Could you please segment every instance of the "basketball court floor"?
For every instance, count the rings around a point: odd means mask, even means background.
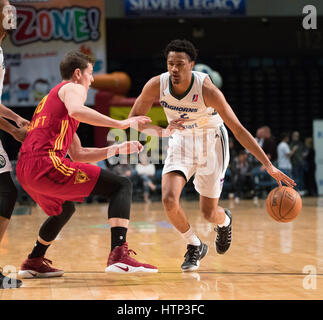
[[[230,250],[224,255],[217,255],[214,248],[215,233],[212,225],[204,221],[199,211],[199,204],[195,201],[181,201],[183,206],[200,238],[209,245],[209,252],[202,261],[198,272],[183,273],[180,268],[187,246],[167,219],[160,202],[154,202],[150,204],[136,203],[132,204],[132,216],[127,240],[130,248],[136,251],[135,259],[159,266],[159,274],[108,274],[104,272],[110,246],[110,233],[106,218],[107,204],[87,204],[77,205],[76,213],[59,235],[57,240],[48,251],[46,257],[53,261],[53,266],[66,271],[63,277],[47,279],[24,279],[22,288],[0,290],[0,300],[18,300],[22,299],[35,300],[158,300],[228,300],[232,299],[257,300],[323,299],[323,198],[304,198],[302,211],[295,221],[288,223],[279,223],[271,219],[266,212],[264,199],[257,204],[245,199],[238,204],[228,201],[221,201],[221,205],[232,209],[233,217],[233,240]],[[39,228],[46,217],[39,207],[34,206],[30,215],[14,215],[0,249],[0,266],[14,273],[31,250],[37,237]]]

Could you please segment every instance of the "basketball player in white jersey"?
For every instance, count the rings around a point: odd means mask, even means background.
[[[5,6],[10,5],[8,0],[0,0],[0,13],[1,17],[0,30],[0,129],[5,131],[12,135],[16,140],[21,142],[24,140],[26,133],[26,127],[29,123],[29,122],[13,112],[2,104],[1,103],[1,98],[5,71],[2,47],[1,46],[7,30],[6,23],[4,23],[4,17],[3,10]],[[7,154],[4,149],[0,139],[0,244],[9,223],[13,211],[17,196],[17,191],[9,173],[12,169]],[[16,279],[12,279],[3,275],[0,267],[0,289],[7,288],[15,288],[20,287],[22,283],[21,280]],[[13,125],[3,118],[10,119],[16,123],[17,127]]]
[[[188,180],[195,174],[194,183],[195,189],[200,195],[200,209],[207,221],[216,224],[217,237],[215,243],[216,251],[220,254],[224,254],[229,248],[231,243],[232,215],[228,209],[224,209],[218,205],[226,170],[229,160],[228,136],[224,123],[230,128],[236,139],[264,165],[269,174],[280,183],[283,182],[290,186],[295,186],[294,181],[276,168],[272,164],[250,133],[242,126],[221,92],[211,81],[208,75],[200,72],[192,71],[197,56],[197,52],[193,44],[185,40],[174,40],[167,45],[165,52],[168,72],[154,77],[147,82],[132,108],[129,117],[147,114],[155,100],[158,99],[163,107],[169,123],[166,129],[148,124],[137,128],[141,131],[148,128],[159,136],[170,136],[169,147],[163,170],[162,183],[162,201],[168,217],[173,224],[187,242],[187,250],[184,261],[181,267],[183,271],[190,271],[197,270],[201,260],[206,254],[208,250],[207,245],[201,242],[190,225],[186,216],[179,202],[181,193]]]

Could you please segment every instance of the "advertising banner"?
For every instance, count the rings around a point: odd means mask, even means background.
[[[246,13],[246,0],[124,0],[125,16],[137,16],[146,17],[157,16],[161,17],[174,16],[180,17],[213,16],[242,15]]]
[[[100,0],[37,0],[12,0],[11,4],[16,7],[17,22],[15,30],[10,31],[2,45],[5,59],[6,74],[3,91],[2,102],[9,106],[34,106],[48,93],[51,88],[61,81],[59,66],[64,54],[71,50],[79,50],[95,58],[94,73],[106,73],[106,45],[105,30],[104,1]],[[94,101],[94,90],[90,88],[87,104],[92,105]]]

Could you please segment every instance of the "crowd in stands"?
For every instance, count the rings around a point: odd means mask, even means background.
[[[315,155],[312,137],[308,137],[302,140],[298,131],[295,131],[291,133],[283,132],[278,140],[272,136],[269,126],[263,126],[258,129],[255,138],[274,165],[286,174],[294,179],[297,185],[295,189],[299,192],[301,196],[317,196],[317,188],[315,178]],[[270,190],[278,185],[268,174],[263,166],[246,150],[236,151],[234,140],[230,138],[230,154],[231,158],[229,167],[226,174],[224,187],[224,191],[237,202],[242,198],[265,198]]]

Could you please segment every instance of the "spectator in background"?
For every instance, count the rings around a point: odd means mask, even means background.
[[[315,162],[315,151],[313,147],[313,138],[308,136],[305,140],[304,145],[304,154],[303,152],[304,160],[304,182],[305,190],[307,191],[307,195],[312,196],[317,196],[317,186],[315,176],[316,165]]]
[[[277,159],[277,145],[275,139],[272,135],[271,133],[271,129],[267,126],[263,126],[265,127],[262,127],[263,133],[263,142],[262,147],[268,158],[273,162],[275,162]]]
[[[150,193],[150,191],[155,191],[156,187],[154,183],[153,184],[153,179],[155,175],[156,169],[155,170],[155,165],[151,163],[148,163],[147,156],[143,155],[140,157],[141,163],[137,164],[136,167],[136,171],[140,180],[142,181],[143,187],[143,195],[145,203],[149,203],[150,201],[149,197]]]
[[[252,165],[252,171],[251,173],[253,177],[254,188],[255,194],[253,199],[255,204],[258,204],[258,198],[267,196],[268,192],[272,189],[275,184],[271,178],[266,171],[265,167],[263,165],[259,165],[257,159],[249,154],[249,159]],[[267,126],[263,126],[259,128],[258,127],[255,138],[259,145],[264,151],[269,159],[274,158],[277,162],[277,146],[274,138],[271,134],[271,129]]]
[[[255,139],[260,147],[262,148],[263,146],[265,136],[264,131],[264,127],[260,127],[259,129],[258,127],[256,134]]]
[[[263,147],[264,139],[264,127],[261,127],[257,129],[255,139],[260,147],[262,148]],[[247,150],[245,150],[248,155],[248,157],[250,164],[254,167],[258,166],[259,164],[258,160]]]
[[[244,197],[245,192],[249,192],[254,193],[254,187],[253,178],[251,174],[252,166],[248,159],[248,155],[246,151],[241,150],[238,156],[233,160],[232,167],[232,178],[233,186],[235,194],[235,202],[239,202],[240,198]]]
[[[277,148],[278,160],[278,166],[279,170],[280,170],[287,175],[291,176],[292,171],[292,167],[291,158],[295,152],[298,146],[294,146],[292,150],[290,148],[288,142],[289,144],[289,133],[285,132],[283,132],[281,137],[282,137],[281,141],[278,146]]]
[[[301,195],[304,195],[304,145],[300,139],[300,134],[298,131],[294,131],[291,136],[290,148],[293,150],[295,147],[295,152],[292,156],[291,158],[292,168],[292,174],[293,178],[297,184],[296,188],[298,189]]]

